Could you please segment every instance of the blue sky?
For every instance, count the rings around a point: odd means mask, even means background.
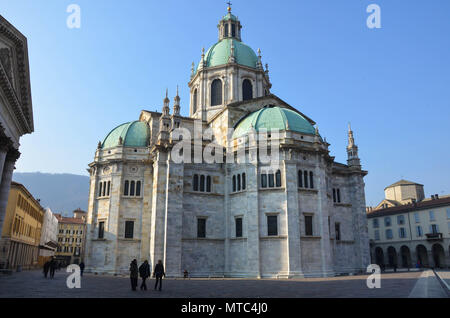
[[[367,205],[375,205],[384,197],[384,187],[403,178],[424,184],[426,194],[449,194],[450,124],[450,1],[327,0],[279,1],[235,0],[232,12],[241,19],[243,41],[254,49],[261,48],[264,63],[269,63],[272,92],[316,121],[322,134],[331,145],[331,154],[340,162],[346,163],[347,123],[351,121],[363,166],[370,173],[365,177]],[[199,61],[202,47],[208,48],[217,41],[217,22],[226,12],[225,1],[198,0],[194,1],[102,0],[2,0],[0,4],[0,13],[28,38],[35,126],[35,133],[21,138],[22,155],[17,164],[17,172],[39,171],[44,172],[86,174],[87,166],[93,159],[97,143],[115,126],[138,118],[141,109],[160,110],[166,87],[172,100],[178,83],[180,87],[182,114],[188,115],[188,87],[191,63]],[[366,7],[373,2],[381,7],[382,29],[368,29]],[[66,7],[73,2],[81,6],[81,29],[68,29]]]

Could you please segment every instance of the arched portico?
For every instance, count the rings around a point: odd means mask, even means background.
[[[416,248],[417,262],[418,262],[420,267],[429,267],[429,265],[428,254],[425,246],[420,244],[421,245],[417,245]]]
[[[438,243],[435,243],[432,247],[432,254],[434,265],[434,267],[439,268],[445,268],[446,264],[445,263],[445,253],[444,249],[442,245]]]
[[[401,266],[405,268],[409,268],[412,267],[411,260],[411,255],[410,250],[406,245],[402,246],[400,250],[401,258]]]

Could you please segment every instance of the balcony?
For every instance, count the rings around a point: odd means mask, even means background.
[[[441,241],[443,240],[443,236],[442,233],[427,233],[426,236],[428,241]]]

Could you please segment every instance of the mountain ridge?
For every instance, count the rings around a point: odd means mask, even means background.
[[[23,184],[36,199],[40,199],[41,205],[45,208],[49,207],[54,213],[60,213],[66,216],[72,216],[72,212],[78,208],[87,211],[89,190],[89,176],[78,175],[67,173],[24,172],[14,172],[13,177],[13,181]]]

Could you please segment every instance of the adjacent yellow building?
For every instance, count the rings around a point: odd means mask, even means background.
[[[23,185],[13,181],[11,185],[6,212],[1,234],[0,245],[0,268],[7,269],[30,269],[38,267],[38,263],[39,247],[44,216],[45,211],[40,204]]]
[[[84,254],[84,249],[86,230],[86,212],[79,209],[73,211],[74,217],[64,217],[59,214],[55,214],[58,219],[58,247],[55,256],[56,260],[65,264],[78,264],[83,260]]]

